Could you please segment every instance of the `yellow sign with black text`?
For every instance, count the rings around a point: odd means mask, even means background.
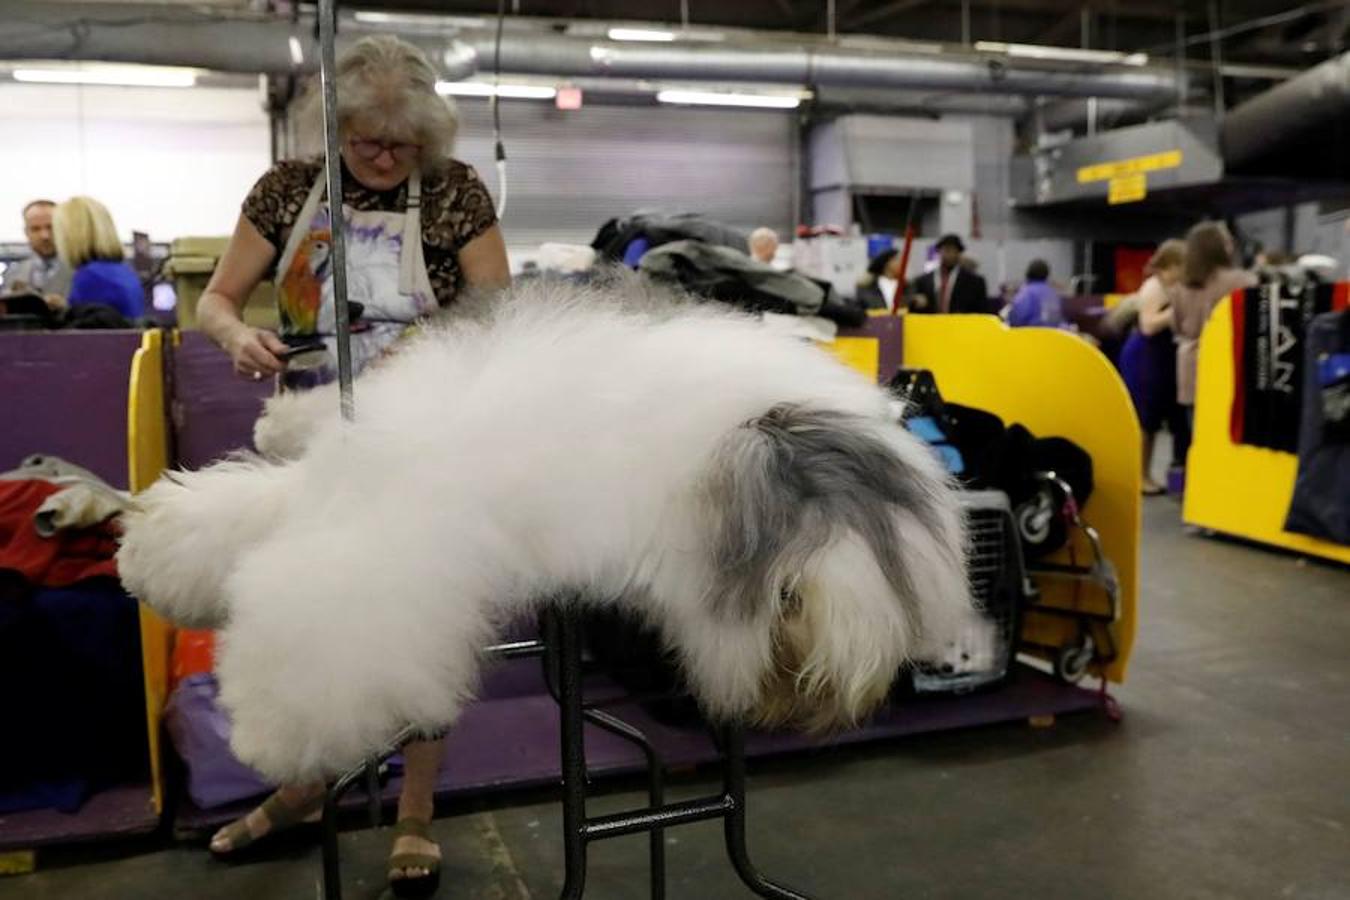
[[[1112,178],[1108,183],[1108,204],[1113,205],[1137,202],[1144,199],[1147,193],[1147,175],[1139,173]]]
[[[1177,168],[1181,167],[1183,156],[1180,148],[1159,153],[1081,167],[1077,171],[1077,182],[1082,184],[1100,181],[1113,181],[1127,176],[1142,175],[1149,172]]]

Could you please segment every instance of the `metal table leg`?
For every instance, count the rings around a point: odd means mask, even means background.
[[[343,795],[359,780],[377,770],[379,765],[398,752],[405,744],[419,736],[418,730],[408,725],[377,753],[361,764],[347,771],[329,786],[325,793],[322,818],[322,852],[323,892],[325,900],[341,900],[342,894],[340,867],[340,853],[338,843],[338,805]],[[379,817],[378,781],[376,782],[370,808],[371,813],[377,824]]]
[[[727,728],[720,733],[724,770],[723,791],[718,795],[668,805],[663,802],[663,768],[653,746],[641,731],[609,714],[585,707],[581,685],[581,652],[576,614],[554,608],[544,613],[541,624],[546,646],[545,673],[551,691],[560,705],[565,869],[561,900],[576,900],[584,894],[588,842],[648,831],[652,856],[651,885],[653,898],[664,897],[664,827],[717,818],[724,820],[727,853],[739,877],[755,894],[775,900],[810,900],[804,895],[769,881],[750,862],[745,844],[745,780],[744,735],[740,728]],[[583,727],[586,720],[637,743],[646,752],[649,768],[649,807],[592,818],[586,817],[586,774]]]
[[[771,882],[760,873],[750,860],[746,849],[745,834],[746,813],[745,782],[744,731],[738,726],[724,728],[722,735],[724,792],[729,802],[724,824],[727,853],[740,879],[759,896],[779,900],[809,900],[804,895]]]
[[[560,897],[564,900],[579,900],[583,894],[586,874],[586,770],[584,745],[579,634],[576,619],[565,613],[553,612],[545,616],[546,647],[550,650],[556,673],[561,723],[561,761],[563,792],[563,811],[565,879]]]

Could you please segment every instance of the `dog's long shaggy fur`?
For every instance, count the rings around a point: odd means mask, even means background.
[[[499,626],[542,600],[575,592],[589,602],[624,604],[660,628],[705,710],[714,716],[824,727],[855,721],[880,701],[904,660],[934,654],[966,624],[970,609],[963,564],[963,525],[944,473],[925,448],[889,420],[885,394],[810,345],[766,332],[753,319],[684,303],[631,300],[647,288],[624,279],[591,289],[544,281],[515,288],[488,308],[440,323],[357,383],[358,421],[341,424],[329,390],[275,398],[255,431],[262,457],[243,458],[157,482],[126,516],[119,565],[127,587],[176,623],[222,627],[216,667],[238,757],[276,780],[305,780],[351,766],[409,721],[430,732],[451,722],[474,690],[481,651]]]

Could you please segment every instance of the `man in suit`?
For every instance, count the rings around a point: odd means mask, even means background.
[[[909,309],[910,313],[992,313],[985,281],[982,277],[961,265],[961,255],[965,248],[960,238],[953,233],[940,238],[936,246],[939,253],[939,266],[933,271],[920,276],[911,283]]]
[[[55,204],[48,200],[35,200],[25,206],[23,212],[25,234],[33,255],[10,265],[5,271],[3,290],[5,294],[30,291],[46,296],[50,305],[60,305],[70,290],[72,273],[58,255],[54,241],[52,221]]]

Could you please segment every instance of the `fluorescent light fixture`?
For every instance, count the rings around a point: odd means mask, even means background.
[[[613,27],[608,29],[607,35],[610,40],[619,41],[664,42],[671,42],[676,40],[676,33],[665,30],[625,27]]]
[[[288,38],[288,43],[292,65],[298,67],[304,64],[304,59],[303,48],[299,38],[293,35]]]
[[[556,88],[551,86],[513,83],[505,83],[495,86],[488,83],[476,81],[461,81],[453,82],[439,81],[436,85],[437,93],[443,95],[486,97],[496,96],[509,99],[527,99],[550,100],[556,96]]]
[[[194,87],[197,75],[194,70],[159,67],[124,66],[109,66],[92,68],[22,68],[13,70],[12,76],[15,81],[30,83],[98,85],[149,87]]]
[[[365,24],[384,25],[426,26],[443,28],[447,27],[460,28],[480,28],[486,26],[486,20],[479,17],[429,15],[425,14],[392,13],[372,11],[358,11],[353,14],[354,21]]]
[[[673,104],[786,109],[797,108],[800,104],[800,97],[796,95],[783,95],[704,91],[673,89],[658,91],[656,95],[657,102]]]
[[[986,41],[977,41],[974,46],[975,50],[984,52],[999,53],[1014,57],[1058,61],[1104,64],[1120,64],[1136,66],[1147,65],[1149,57],[1144,53],[1132,53],[1128,54],[1118,51],[1108,51],[1066,47]]]

